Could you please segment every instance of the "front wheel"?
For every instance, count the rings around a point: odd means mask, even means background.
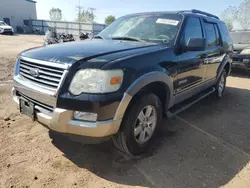
[[[214,96],[215,94],[215,97],[219,99],[223,97],[224,95],[225,90],[226,88],[226,84],[227,74],[225,70],[224,70],[221,75],[217,83],[216,82],[215,88],[216,90]]]
[[[138,98],[138,100],[134,100],[135,104],[134,102],[125,115],[122,123],[121,128],[117,134],[117,135],[113,136],[113,140],[114,144],[117,148],[119,150],[130,155],[137,155],[141,154],[145,152],[149,149],[153,142],[157,131],[159,127],[162,117],[162,106],[161,102],[155,94],[151,93],[145,95],[141,98]]]

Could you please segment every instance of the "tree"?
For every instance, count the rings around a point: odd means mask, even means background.
[[[116,16],[110,15],[106,17],[105,20],[105,24],[109,25],[113,22],[114,22],[116,18],[114,17]]]
[[[78,10],[77,17],[76,21],[81,22],[88,22],[93,23],[95,18],[94,10],[96,9],[91,8],[87,10],[84,10],[83,7],[79,6],[76,6],[76,7]]]
[[[229,30],[232,31],[233,29],[233,23],[237,18],[237,16],[238,8],[234,6],[229,6],[228,8],[223,11],[220,17],[221,17],[221,18],[226,24]]]
[[[62,20],[62,10],[58,8],[53,8],[49,11],[50,17],[50,19],[54,21],[58,21]]]
[[[249,29],[250,25],[250,0],[246,0],[240,4],[238,8],[237,15],[237,20],[242,28],[242,29],[247,30],[245,29]]]
[[[250,28],[250,0],[244,0],[240,5],[236,7],[237,6],[229,6],[227,9],[222,12],[221,16],[222,20],[223,20],[227,23],[232,25],[234,21],[238,22],[240,24],[241,28],[245,30]]]
[[[232,23],[230,22],[225,22],[225,24],[226,24],[228,29],[230,32],[233,31],[233,27],[234,28]]]

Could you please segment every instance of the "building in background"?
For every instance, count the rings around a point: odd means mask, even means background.
[[[15,32],[18,31],[22,30],[27,23],[27,20],[36,19],[37,19],[36,5],[36,1],[30,0],[0,0],[0,20],[3,21],[12,26]]]

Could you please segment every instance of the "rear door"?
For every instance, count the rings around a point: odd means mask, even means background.
[[[206,46],[207,56],[207,60],[205,61],[207,68],[205,77],[205,81],[212,80],[210,79],[215,79],[217,75],[217,71],[219,67],[221,61],[223,60],[225,52],[224,52],[222,44],[222,40],[218,29],[218,25],[215,23],[204,20],[203,24],[204,26],[205,34],[207,42],[207,48]]]
[[[203,82],[206,70],[206,68],[204,64],[206,57],[206,52],[204,51],[183,51],[178,57],[179,62],[178,63],[178,79],[176,83],[176,89],[177,93],[187,90],[199,85]],[[184,29],[181,35],[181,39],[180,40],[181,46],[185,46],[187,45],[190,38],[204,38],[204,33],[202,28],[201,21],[199,17],[198,17],[191,16],[186,18]]]

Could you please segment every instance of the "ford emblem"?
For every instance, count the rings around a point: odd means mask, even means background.
[[[30,75],[36,78],[39,77],[40,73],[39,74],[39,69],[31,68],[29,72],[30,72]]]

